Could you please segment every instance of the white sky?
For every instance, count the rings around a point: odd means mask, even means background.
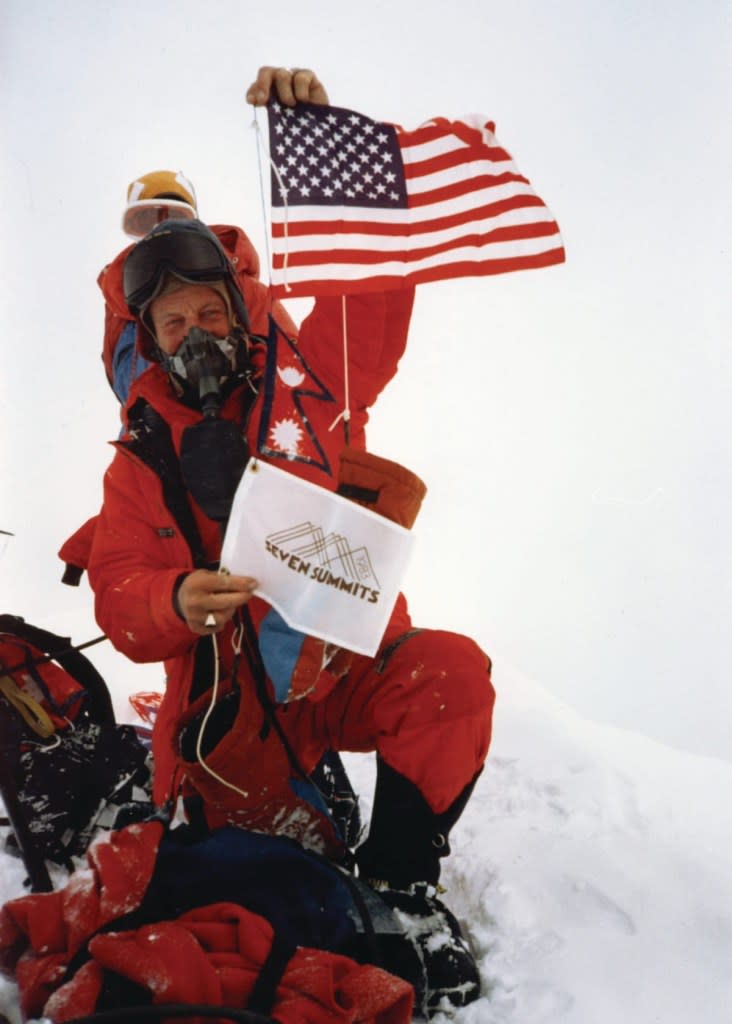
[[[0,281],[0,527],[17,535],[0,541],[0,609],[82,641],[97,634],[88,586],[74,592],[60,585],[59,545],[98,505],[118,413],[101,368],[102,303],[94,277],[125,243],[119,224],[127,183],[155,167],[181,168],[195,183],[204,220],[242,224],[264,252],[254,139],[243,94],[260,63],[314,66],[327,84],[333,102],[411,127],[432,116],[480,112],[497,121],[497,134],[558,218],[569,256],[566,266],[512,277],[443,283],[419,289],[409,352],[372,418],[371,447],[417,471],[430,486],[407,590],[416,622],[469,632],[492,652],[596,720],[624,726],[677,746],[732,759],[728,657],[732,502],[729,324],[730,12],[723,0],[578,2],[373,2],[361,8],[339,3],[255,5],[226,0],[169,3],[3,0],[0,27]],[[157,669],[139,669],[96,647],[93,659],[113,685],[139,689],[160,681]]]

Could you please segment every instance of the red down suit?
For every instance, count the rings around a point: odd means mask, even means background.
[[[378,751],[385,761],[416,785],[434,812],[444,811],[480,769],[488,750],[493,699],[488,659],[473,641],[453,633],[413,629],[404,598],[399,597],[376,657],[354,656],[345,675],[299,700],[276,703],[278,723],[303,769],[309,773],[326,750]],[[363,450],[368,411],[395,371],[405,347],[414,291],[396,290],[384,293],[317,298],[295,341],[290,330],[274,328],[252,348],[258,392],[243,428],[251,454],[326,488],[335,489],[344,437],[342,424],[332,428],[345,403],[343,331],[347,330],[351,447]],[[172,594],[180,574],[195,567],[192,551],[166,505],[163,481],[124,437],[105,476],[103,505],[96,528],[89,566],[98,622],[116,647],[136,662],[165,661],[166,693],[154,727],[155,801],[162,805],[196,774],[179,755],[178,735],[190,712],[191,690],[198,644],[213,644],[212,637],[198,639],[174,610]],[[266,743],[258,720],[244,743],[240,735],[226,752],[226,786],[211,791],[211,802],[236,806],[223,820],[312,839],[295,802],[284,817],[278,813],[291,772],[282,745],[271,732]],[[163,369],[155,364],[133,383],[127,410],[143,399],[167,423],[178,453],[184,429],[200,421],[201,414],[175,398]],[[256,689],[250,661],[232,656],[233,623],[216,638],[221,668],[221,693],[231,688],[232,661],[243,700]],[[188,495],[208,563],[217,563],[220,552],[220,529]],[[267,288],[250,278],[246,296],[254,331],[263,332],[263,314],[272,307]],[[244,384],[226,399],[221,417],[241,424]],[[271,609],[255,597],[246,607],[256,634]],[[106,288],[120,288],[119,280],[107,274]]]

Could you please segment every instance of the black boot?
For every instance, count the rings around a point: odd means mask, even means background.
[[[422,1009],[428,1017],[446,1004],[451,1007],[463,1006],[480,997],[480,978],[474,958],[462,935],[458,921],[437,896],[441,859],[450,853],[449,832],[464,809],[478,776],[468,784],[446,811],[435,815],[414,784],[377,757],[377,777],[373,810],[368,838],[356,852],[360,876],[374,888],[385,903],[392,909],[423,964],[425,992]]]

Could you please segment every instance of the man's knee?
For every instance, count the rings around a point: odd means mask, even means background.
[[[432,706],[439,718],[455,718],[467,715],[491,715],[495,697],[491,679],[491,663],[489,658],[473,640],[465,636],[447,631],[423,630],[409,635],[402,643],[396,642],[391,651],[384,652],[379,667],[380,671],[392,673],[400,686],[421,706]]]

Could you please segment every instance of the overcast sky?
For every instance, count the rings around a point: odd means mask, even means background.
[[[225,0],[99,4],[91,0],[2,0],[0,31],[1,124],[0,205],[0,527],[16,534],[0,540],[0,609],[82,641],[97,634],[89,588],[63,588],[56,551],[67,535],[97,509],[119,413],[100,364],[103,306],[94,278],[126,241],[119,226],[127,184],[148,169],[180,168],[196,185],[204,220],[241,224],[265,253],[255,143],[244,94],[260,63],[315,67],[336,103],[411,128],[432,116],[483,113],[560,222],[569,258],[565,266],[513,276],[440,283],[419,288],[408,354],[372,416],[371,448],[416,470],[430,486],[406,589],[417,623],[461,630],[589,716],[701,753],[732,758],[729,658],[732,543],[730,308],[730,10],[724,1],[599,0],[398,2],[253,5]],[[97,647],[93,658],[115,689],[162,685],[159,669],[140,669]]]

